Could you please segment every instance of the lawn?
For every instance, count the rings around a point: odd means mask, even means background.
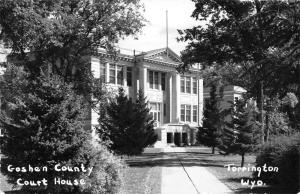
[[[160,159],[161,154],[143,154],[142,156],[138,156],[132,157],[125,159],[128,166],[123,172],[123,184],[119,193],[120,194],[159,194],[161,189],[161,168],[156,161]]]

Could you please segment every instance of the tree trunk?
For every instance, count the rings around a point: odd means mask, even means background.
[[[242,168],[244,165],[244,154],[240,155],[242,156],[241,165]]]
[[[267,100],[267,104],[266,117],[266,142],[270,141],[269,140],[270,127],[269,124],[269,112],[270,114],[269,100]]]
[[[212,154],[215,154],[215,146],[213,146],[212,149]]]
[[[264,108],[264,94],[263,87],[264,89],[263,82],[262,80],[260,83],[260,104],[261,120],[261,143],[264,144],[264,135],[265,137],[264,132],[264,112],[263,114]]]

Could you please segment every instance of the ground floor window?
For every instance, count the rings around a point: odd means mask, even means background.
[[[154,102],[150,102],[150,113],[155,121],[160,122],[161,120],[161,104],[159,103]]]
[[[193,118],[193,122],[196,122],[197,120],[197,116],[198,116],[197,112],[198,108],[197,110],[197,105],[192,106],[190,105],[181,105],[180,118],[182,122],[191,122]]]

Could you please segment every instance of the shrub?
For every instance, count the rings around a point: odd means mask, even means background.
[[[259,154],[256,159],[256,166],[263,166],[265,163],[267,167],[268,166],[278,167],[278,172],[262,172],[259,178],[257,173],[254,173],[254,176],[263,181],[272,185],[279,185],[291,191],[296,191],[299,186],[300,168],[299,169],[300,159],[300,132],[292,136],[282,136],[278,137],[264,146]]]
[[[121,159],[113,155],[104,145],[96,144],[97,145],[87,147],[83,147],[84,152],[80,155],[81,160],[83,159],[88,162],[87,166],[93,166],[93,170],[90,176],[86,176],[86,174],[83,174],[82,179],[86,180],[86,185],[82,189],[84,193],[95,194],[112,194],[117,192],[121,185],[122,180],[121,171],[125,166],[125,165]]]

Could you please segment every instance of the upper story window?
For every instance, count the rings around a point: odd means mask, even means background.
[[[109,83],[114,84],[123,85],[123,67],[118,65],[113,64],[109,64]]]
[[[162,90],[165,90],[165,73],[154,71],[149,70],[148,73],[148,77],[149,87],[152,89],[160,89],[160,85]]]
[[[193,94],[197,94],[197,80],[194,76],[192,79],[192,86]]]
[[[117,66],[117,84],[119,85],[123,85],[123,67],[121,66]]]
[[[109,64],[109,83],[115,84],[116,82],[116,65],[114,64]]]
[[[197,81],[195,77],[185,76],[181,76],[180,82],[181,92],[184,93],[190,93],[197,94]]]
[[[191,93],[191,77],[186,77],[186,93]]]
[[[166,77],[166,73],[161,73],[161,86],[163,91],[165,91],[165,85]]]
[[[184,93],[185,91],[185,77],[181,76],[181,82],[180,80],[181,88],[181,92]]]
[[[132,86],[132,67],[127,67],[127,86]]]
[[[102,83],[105,83],[106,77],[106,67],[105,63],[101,63],[100,66],[100,79]]]

